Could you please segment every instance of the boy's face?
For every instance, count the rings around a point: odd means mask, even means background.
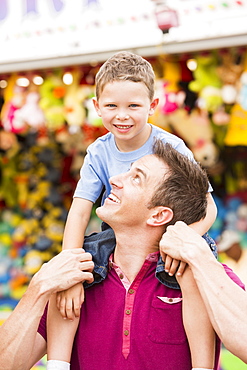
[[[98,114],[102,119],[103,123],[107,130],[111,132],[115,136],[115,140],[119,150],[126,151],[136,150],[146,142],[150,134],[150,127],[147,123],[149,116],[153,114],[158,103],[158,99],[150,100],[147,88],[143,82],[121,81],[114,81],[114,82],[106,84],[98,100],[93,99],[95,108]]]

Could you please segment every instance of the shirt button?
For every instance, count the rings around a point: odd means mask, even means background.
[[[130,315],[131,314],[131,310],[129,309],[128,309],[125,311],[127,315]]]
[[[127,336],[129,335],[129,330],[124,330],[124,335]]]
[[[121,273],[120,272],[119,278],[122,279],[124,278],[124,275]]]
[[[168,301],[172,303],[173,301],[172,297],[171,299],[170,297]]]
[[[128,293],[131,294],[135,293],[134,292],[134,290],[133,289],[129,289]]]

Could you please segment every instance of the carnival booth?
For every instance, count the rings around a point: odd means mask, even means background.
[[[218,216],[209,233],[217,241],[220,259],[227,262],[247,285],[246,265],[247,231],[247,1],[223,0],[202,1],[198,0],[170,0],[166,1],[136,0],[114,1],[106,0],[68,1],[64,0],[30,1],[5,0],[0,3],[0,113],[1,117],[0,150],[0,320],[4,320],[15,306],[25,291],[30,279],[38,270],[42,264],[60,251],[66,217],[88,145],[107,132],[92,106],[95,76],[102,63],[117,51],[128,50],[141,55],[150,61],[156,74],[156,94],[160,100],[159,107],[150,122],[182,138],[193,152],[196,159],[207,171],[214,190],[214,198],[218,208]],[[226,352],[222,360],[222,370],[243,369],[247,367]],[[101,227],[94,208],[87,232],[98,231]],[[45,360],[36,367],[42,369]]]

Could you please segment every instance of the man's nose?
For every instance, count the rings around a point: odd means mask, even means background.
[[[118,188],[122,188],[123,186],[122,179],[122,175],[114,175],[116,176],[112,176],[109,180],[109,182],[112,188],[116,187]]]

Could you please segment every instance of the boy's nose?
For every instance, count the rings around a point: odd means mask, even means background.
[[[122,121],[127,120],[131,117],[129,115],[123,114],[117,114],[116,116],[116,120],[117,119]]]

